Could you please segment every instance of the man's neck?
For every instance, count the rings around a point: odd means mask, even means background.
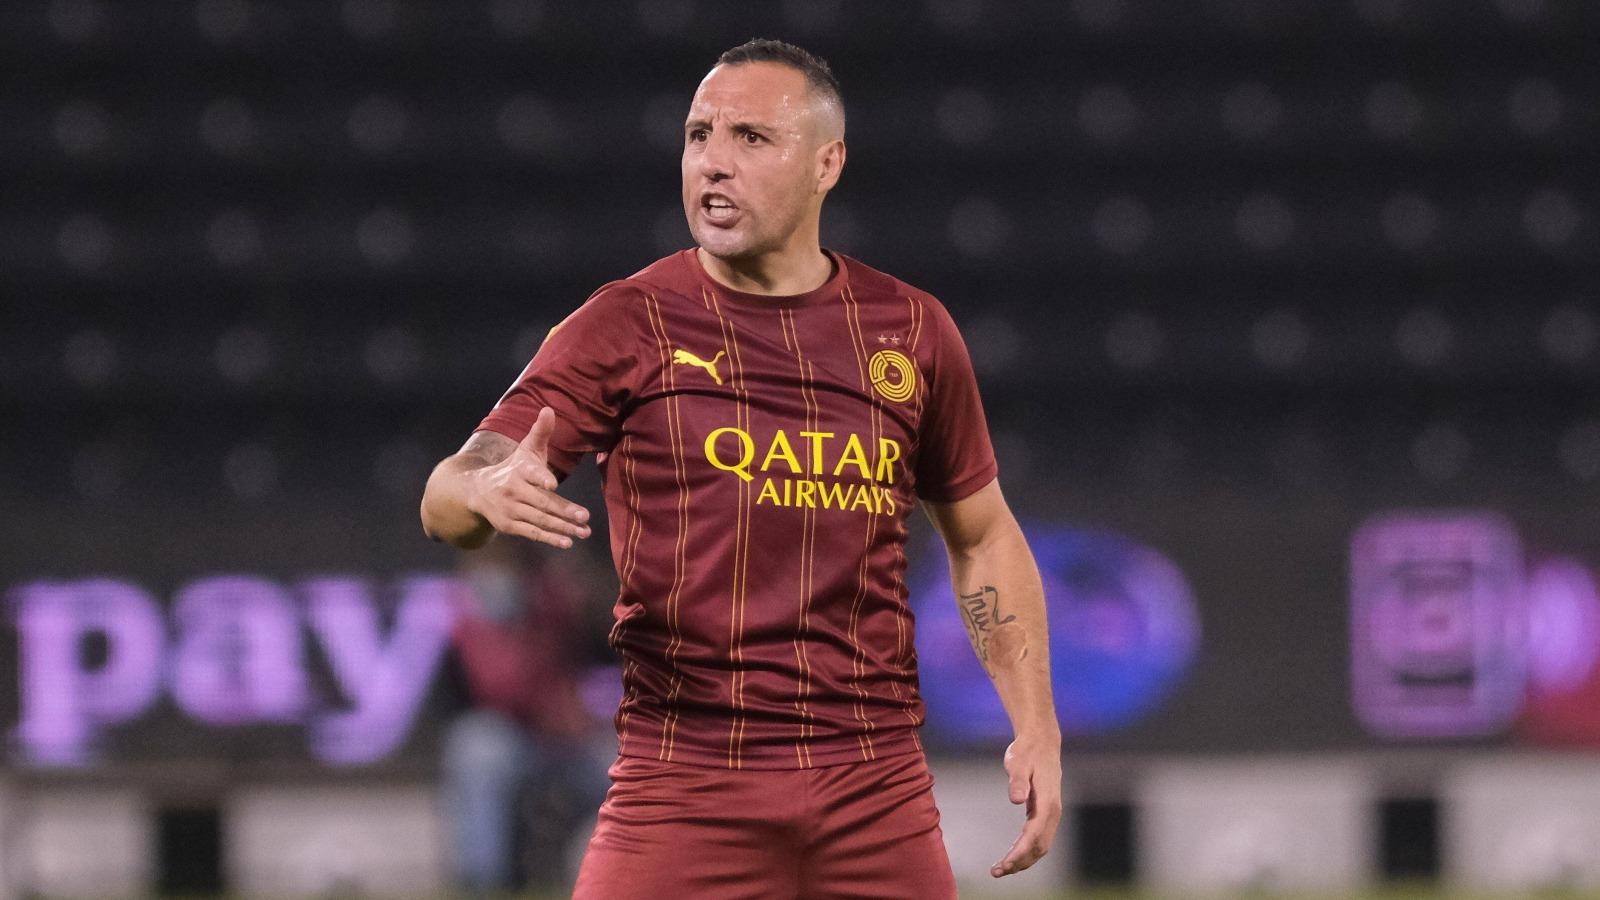
[[[745,293],[779,296],[790,296],[807,293],[826,283],[833,275],[834,261],[816,245],[812,245],[805,251],[768,254],[746,260],[727,261],[714,256],[702,248],[696,250],[701,265],[712,279],[731,289]]]

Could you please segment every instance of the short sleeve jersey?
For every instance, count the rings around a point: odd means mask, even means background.
[[[550,464],[563,477],[591,452],[599,463],[620,590],[610,639],[623,658],[624,695],[616,717],[620,754],[731,768],[803,768],[871,759],[921,749],[917,731],[923,719],[906,585],[908,518],[918,497],[944,503],[961,499],[992,482],[997,469],[967,348],[945,309],[934,297],[837,253],[831,280],[804,295],[780,297],[738,293],[712,280],[689,249],[600,289],[552,331],[524,372],[479,426],[520,441],[545,405],[556,410]]]

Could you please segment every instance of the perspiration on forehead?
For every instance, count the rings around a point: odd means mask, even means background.
[[[708,72],[697,90],[691,112],[707,94],[708,86],[718,91],[729,89],[750,97],[773,102],[776,107],[772,112],[780,113],[789,106],[791,97],[803,98],[805,109],[798,111],[808,124],[817,143],[844,139],[845,117],[842,102],[836,93],[825,85],[818,86],[799,69],[778,61],[753,61],[732,63],[720,63]],[[712,80],[722,73],[755,77],[740,80],[739,87],[714,84]]]
[[[812,100],[813,116],[819,141],[843,140],[845,132],[845,116],[841,100],[830,92],[825,94],[808,85],[808,92]]]

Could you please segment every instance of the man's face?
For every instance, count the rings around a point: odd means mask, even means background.
[[[837,177],[822,170],[819,152],[832,138],[827,129],[827,108],[812,99],[803,73],[773,62],[716,66],[701,83],[687,116],[681,165],[683,204],[693,239],[708,252],[722,259],[748,258],[783,248],[794,233],[819,213],[821,196]]]

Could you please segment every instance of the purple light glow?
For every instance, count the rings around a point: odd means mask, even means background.
[[[195,581],[177,594],[173,614],[179,637],[173,653],[171,687],[175,702],[190,716],[207,724],[230,725],[259,721],[296,722],[305,708],[307,687],[301,649],[299,616],[289,595],[274,582],[252,577],[217,577]]]
[[[1563,692],[1575,690],[1588,680],[1600,659],[1600,592],[1588,567],[1576,559],[1560,557],[1543,561],[1534,567],[1528,582],[1530,673],[1534,684],[1542,692]]]
[[[448,645],[453,621],[453,577],[419,575],[400,582],[394,604],[382,603],[371,581],[359,578],[323,578],[300,585],[304,607],[279,583],[253,576],[233,575],[198,579],[177,591],[171,610],[172,642],[162,606],[139,586],[109,579],[29,583],[13,590],[21,668],[18,743],[26,759],[36,765],[81,766],[94,762],[106,727],[134,721],[152,710],[165,688],[183,713],[203,725],[224,727],[271,723],[308,725],[312,754],[331,765],[374,763],[393,752],[410,732]],[[326,697],[316,697],[305,653],[307,629],[324,654],[334,675]],[[385,628],[382,609],[393,607],[393,626]]]
[[[1353,699],[1359,719],[1374,733],[1388,737],[1482,736],[1498,732],[1516,715],[1523,699],[1527,676],[1526,615],[1520,541],[1510,523],[1490,514],[1392,515],[1375,517],[1360,528],[1352,541],[1351,625]]]
[[[369,583],[359,579],[323,579],[305,583],[309,623],[321,641],[342,691],[352,705],[348,711],[323,713],[312,724],[312,750],[318,758],[333,765],[372,762],[392,752],[409,733],[417,711],[447,647],[453,618],[452,592],[457,589],[452,578],[421,576],[405,581],[392,632],[385,642]]]
[[[21,667],[21,717],[16,736],[30,758],[44,765],[79,766],[92,760],[95,737],[104,726],[133,719],[150,707],[160,692],[165,634],[160,609],[149,595],[134,585],[106,579],[71,582],[36,582],[14,591]],[[104,637],[105,659],[97,663],[86,660],[85,645],[95,634]]]

